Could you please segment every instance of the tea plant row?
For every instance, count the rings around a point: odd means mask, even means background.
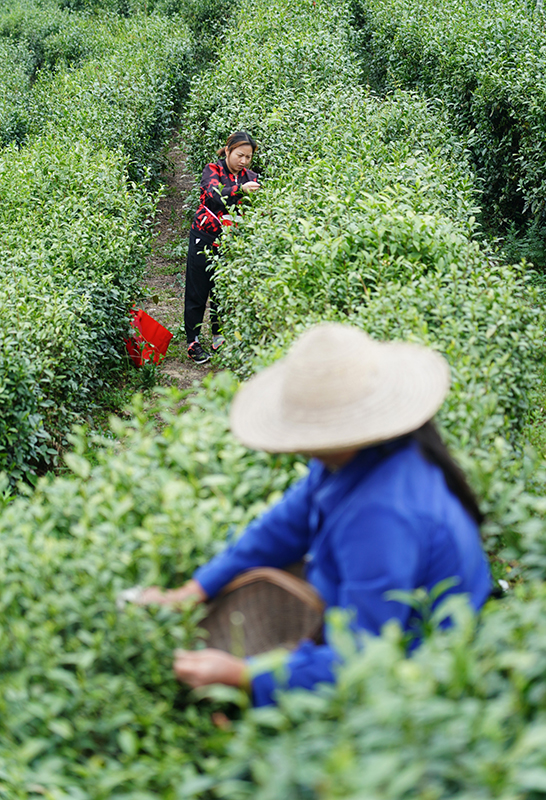
[[[23,800],[41,795],[57,800],[104,800],[160,797],[169,800],[178,798],[187,777],[210,755],[223,753],[228,735],[212,725],[210,704],[200,703],[172,679],[172,649],[195,645],[198,614],[157,611],[115,604],[119,591],[135,584],[180,583],[217,550],[228,533],[232,534],[279,495],[298,474],[292,460],[248,452],[229,436],[227,410],[237,382],[224,373],[180,414],[181,396],[175,392],[160,399],[153,417],[136,398],[131,419],[114,424],[115,437],[93,441],[80,430],[72,440],[72,453],[66,457],[72,474],[49,481],[43,477],[31,497],[18,496],[0,516],[0,796]]]
[[[471,0],[463,3],[447,0],[440,2],[405,0],[352,0],[351,12],[366,78],[377,91],[386,92],[399,88],[420,90],[445,108],[457,131],[468,134],[468,145],[480,176],[480,186],[486,219],[508,232],[512,250],[524,252],[542,266],[546,263],[543,240],[546,221],[546,164],[544,102],[546,62],[546,36],[542,4],[509,0]]]
[[[167,393],[150,412],[136,397],[131,419],[113,422],[112,439],[76,432],[66,461],[72,475],[40,480],[36,490],[7,504],[0,517],[0,708],[0,787],[13,800],[49,795],[55,800],[226,798],[400,798],[531,797],[543,794],[544,642],[546,552],[545,505],[535,488],[543,483],[539,459],[522,460],[522,429],[541,352],[542,324],[522,269],[501,264],[479,238],[475,184],[464,138],[455,136],[442,111],[415,95],[399,91],[384,102],[363,89],[343,0],[241,0],[214,67],[194,81],[189,108],[192,155],[199,171],[230,131],[245,126],[260,140],[259,166],[267,180],[224,240],[218,270],[218,291],[229,345],[225,361],[242,377],[281,355],[301,329],[320,319],[347,320],[379,338],[407,338],[439,349],[450,360],[454,384],[441,418],[442,427],[470,474],[490,519],[486,531],[497,549],[510,538],[529,574],[519,593],[491,603],[479,625],[464,606],[451,609],[459,624],[449,632],[434,631],[418,654],[406,660],[397,630],[390,628],[361,653],[352,652],[342,618],[336,621],[345,662],[338,685],[313,694],[286,694],[278,710],[246,711],[233,732],[213,727],[210,714],[216,706],[187,693],[170,673],[172,647],[196,645],[197,611],[181,614],[115,605],[119,591],[135,584],[178,585],[283,491],[305,468],[298,459],[248,452],[228,432],[227,411],[237,384],[232,374],[220,373],[182,409],[179,396]],[[223,697],[244,705],[242,695],[227,692]]]
[[[161,151],[195,68],[195,50],[190,32],[181,17],[96,15],[71,13],[51,3],[37,4],[23,2],[0,7],[0,138],[5,147],[0,151],[0,226],[3,234],[0,261],[0,465],[15,480],[55,463],[57,450],[71,422],[88,412],[93,397],[124,367],[123,338],[128,328],[127,312],[136,297],[150,241],[150,222],[154,207],[154,192],[146,188],[144,179],[156,176],[161,164]]]
[[[527,581],[501,600],[492,600],[478,622],[458,600],[450,609],[458,624],[446,633],[435,629],[417,655],[408,661],[396,626],[356,653],[342,618],[337,619],[340,650],[347,655],[337,685],[313,694],[290,692],[280,698],[279,708],[247,712],[220,766],[212,758],[183,796],[268,799],[295,798],[527,798],[544,796],[546,773],[541,742],[544,720],[546,527],[542,491],[546,474],[541,457],[521,458],[528,397],[542,354],[543,321],[537,311],[538,299],[526,286],[525,268],[502,265],[481,239],[475,224],[476,185],[466,156],[472,139],[453,135],[450,119],[439,104],[398,90],[382,101],[362,90],[344,6],[314,2],[264,6],[250,1],[242,8],[239,28],[232,31],[216,70],[200,79],[192,92],[196,161],[203,161],[215,142],[242,120],[261,142],[261,165],[267,176],[263,191],[226,238],[217,268],[225,331],[232,344],[226,359],[242,376],[279,356],[302,328],[323,318],[349,321],[379,338],[417,340],[439,349],[449,359],[454,379],[449,399],[440,416],[445,433],[472,477],[489,520],[485,531],[517,552]]]
[[[326,5],[310,2],[290,5],[290,17],[280,6],[249,2],[247,13],[224,44],[218,65],[195,81],[189,103],[195,164],[210,159],[213,145],[237,126],[247,127],[260,140],[259,165],[266,177],[261,194],[244,210],[244,219],[225,236],[217,269],[217,285],[228,348],[225,361],[242,376],[279,355],[305,326],[325,318],[358,324],[374,337],[413,339],[439,349],[450,361],[454,385],[440,416],[449,439],[464,460],[469,455],[476,479],[495,519],[500,485],[492,475],[511,475],[511,443],[517,445],[542,352],[542,329],[532,291],[526,288],[525,269],[500,263],[480,238],[476,222],[478,196],[464,138],[454,135],[445,114],[417,95],[399,91],[382,101],[362,86],[344,4]],[[499,436],[507,443],[499,448]]]

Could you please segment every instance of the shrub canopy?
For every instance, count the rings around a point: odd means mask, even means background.
[[[457,623],[450,631],[437,631],[435,618],[427,619],[427,642],[408,660],[398,629],[392,625],[358,652],[341,616],[332,615],[345,661],[337,684],[313,693],[286,693],[277,708],[246,712],[233,733],[211,725],[212,702],[198,699],[173,681],[170,671],[173,646],[195,646],[199,613],[116,607],[117,592],[136,584],[178,585],[306,471],[299,459],[248,452],[228,432],[227,410],[238,382],[232,373],[219,373],[189,401],[167,392],[150,412],[136,398],[129,419],[113,421],[111,437],[97,438],[80,429],[74,434],[65,474],[41,481],[5,507],[0,517],[0,660],[0,788],[13,800],[44,796],[59,800],[131,800],[206,797],[278,799],[303,798],[535,798],[546,791],[543,750],[546,539],[543,464],[523,451],[528,394],[541,358],[542,321],[522,267],[502,264],[480,236],[476,221],[478,198],[464,137],[453,132],[441,107],[402,90],[382,101],[362,87],[345,2],[241,0],[214,68],[194,79],[189,106],[191,150],[198,172],[232,130],[246,128],[260,140],[258,166],[267,180],[222,241],[216,281],[228,340],[226,362],[241,377],[281,356],[300,331],[320,319],[344,320],[379,338],[420,341],[444,353],[452,366],[453,388],[439,418],[444,432],[466,467],[489,519],[485,531],[495,549],[510,542],[529,581],[474,619],[461,597],[450,610]],[[8,243],[5,276],[12,276],[18,292],[2,295],[9,323],[0,365],[10,396],[0,431],[16,448],[15,429],[24,425],[33,447],[46,446],[44,380],[54,386],[53,414],[77,401],[87,363],[74,339],[93,335],[104,349],[114,332],[90,325],[92,315],[120,321],[145,248],[138,224],[150,210],[148,194],[126,186],[124,167],[143,165],[154,107],[145,80],[140,85],[153,111],[133,137],[114,78],[94,81],[87,60],[77,71],[62,68],[50,93],[65,98],[74,115],[60,125],[58,150],[46,116],[23,150],[5,150]],[[164,30],[161,20],[143,18],[145,45],[133,61],[168,76],[172,40],[163,36],[157,70],[150,67],[150,31]],[[65,144],[90,113],[76,98],[113,114],[103,119],[104,147],[93,127],[67,151]],[[49,295],[47,326],[33,325],[32,310]],[[224,691],[219,697],[232,703],[245,705],[241,692]],[[43,109],[48,101],[41,76],[34,86]],[[109,55],[113,76],[126,55]],[[108,144],[119,135],[128,149],[113,151]],[[427,599],[418,592],[411,600],[427,610]],[[53,328],[59,352],[47,350]],[[75,365],[56,374],[53,363]]]

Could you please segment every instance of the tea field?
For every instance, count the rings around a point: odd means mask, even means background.
[[[212,41],[220,2],[199,8],[188,3],[184,14],[173,4],[164,12],[147,13],[137,7],[127,16],[92,2],[79,12],[62,3],[24,1],[0,5],[0,48],[2,52],[0,82],[0,178],[2,249],[0,260],[0,467],[14,480],[31,477],[55,464],[71,422],[82,420],[99,392],[109,386],[127,365],[123,342],[128,326],[128,311],[138,291],[150,239],[150,229],[163,150],[194,74],[204,62],[207,41]],[[211,16],[210,35],[200,33],[198,42],[193,31],[207,26],[207,15]]]
[[[45,0],[33,3],[0,4],[0,44],[14,68],[0,73],[2,230],[6,241],[0,260],[0,498],[0,798],[11,800],[180,800],[184,798],[365,800],[535,800],[546,795],[546,519],[544,454],[527,444],[544,371],[541,275],[526,261],[512,264],[506,254],[541,242],[541,137],[502,139],[507,129],[476,107],[489,74],[507,83],[541,56],[540,10],[515,0],[462,4],[439,0],[425,26],[423,3],[364,0],[239,0],[228,9],[204,0]],[[476,619],[460,597],[450,600],[455,626],[444,632],[432,617],[423,646],[408,660],[396,624],[357,653],[341,613],[332,617],[344,658],[336,687],[281,693],[278,708],[251,710],[244,694],[228,690],[202,698],[172,679],[171,650],[197,642],[199,610],[176,612],[115,605],[118,592],[136,584],[178,585],[306,471],[300,458],[247,452],[230,435],[226,416],[239,380],[277,359],[304,328],[322,319],[351,322],[377,338],[420,341],[442,352],[451,364],[452,390],[438,417],[443,433],[471,479],[487,517],[483,531],[495,575],[511,586]],[[152,408],[137,394],[129,413],[102,436],[82,426],[66,431],[121,369],[126,314],[137,293],[147,250],[163,144],[182,107],[189,153],[196,175],[233,129],[246,128],[256,136],[263,187],[223,239],[217,282],[227,344],[221,370],[191,396],[158,388]],[[522,88],[510,116],[514,131],[541,124],[539,78]],[[66,436],[65,472],[41,478],[10,495],[10,482],[52,462]],[[524,19],[529,22],[503,67],[501,43]],[[463,98],[452,67],[464,51],[470,78]],[[499,237],[512,225],[520,233],[502,251]],[[234,721],[228,727],[212,723],[219,708]]]
[[[418,89],[445,109],[454,128],[467,136],[467,144],[478,173],[481,201],[487,221],[507,234],[511,252],[526,255],[544,267],[545,199],[544,111],[546,32],[541,4],[533,2],[444,2],[380,2],[356,0],[350,6],[364,77],[376,91],[383,93],[399,88]]]

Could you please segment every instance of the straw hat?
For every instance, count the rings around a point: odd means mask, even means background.
[[[415,344],[394,342],[376,342],[358,328],[336,323],[324,323],[309,329],[298,339],[284,358],[252,377],[235,396],[231,411],[231,427],[235,436],[248,447],[273,452],[325,453],[369,445],[391,439],[416,429],[433,416],[443,402],[449,387],[449,368],[444,358],[432,350]]]

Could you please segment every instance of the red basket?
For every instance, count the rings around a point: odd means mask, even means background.
[[[166,353],[173,334],[151,317],[143,309],[133,309],[131,313],[133,317],[131,324],[136,330],[132,337],[124,340],[129,354],[135,364],[138,368],[145,362],[151,360],[156,364],[162,361]]]

